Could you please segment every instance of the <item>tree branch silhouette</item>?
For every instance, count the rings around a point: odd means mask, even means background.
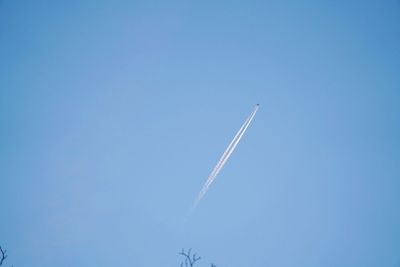
[[[0,252],[1,254],[0,258],[1,256],[0,261],[0,266],[2,265],[4,261],[7,257],[7,253],[6,255],[7,250],[3,250],[3,249],[0,245]]]
[[[193,267],[196,262],[202,258],[198,256],[197,257],[195,252],[192,256],[191,253],[191,249],[192,251],[191,247],[188,251],[189,252],[185,252],[183,248],[179,255],[182,255],[184,258],[184,262],[183,260],[180,266],[183,267]]]
[[[192,249],[190,248],[186,253],[184,249],[179,253],[178,254],[184,257],[184,260],[181,262],[180,267],[193,267],[197,261],[198,261],[202,258],[199,256],[198,257],[196,253],[192,254]],[[211,267],[216,267],[216,265],[212,263],[211,262]]]

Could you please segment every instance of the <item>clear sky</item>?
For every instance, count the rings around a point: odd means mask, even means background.
[[[208,266],[212,261],[219,267],[272,266],[295,267],[398,267],[400,263],[400,3],[395,0],[371,1],[191,1],[130,1],[126,0],[106,1],[22,1],[0,0],[0,244],[10,251],[6,266],[53,267],[92,267],[127,266],[144,267],[179,266],[180,259],[177,253],[183,248],[193,247],[203,258],[198,266]],[[195,212],[185,218],[206,178],[233,136],[256,103],[260,103],[260,110],[229,161]]]

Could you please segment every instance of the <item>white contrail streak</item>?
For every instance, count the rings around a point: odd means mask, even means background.
[[[194,204],[193,208],[195,208],[199,203],[208,190],[210,186],[217,176],[233,152],[240,141],[243,135],[247,129],[257,112],[259,107],[258,103],[254,108],[252,112],[249,116],[245,121],[227,148],[214,168],[207,179],[197,198]]]

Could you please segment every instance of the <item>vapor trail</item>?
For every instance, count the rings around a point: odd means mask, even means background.
[[[217,176],[233,152],[240,141],[243,135],[249,126],[259,108],[259,104],[257,104],[254,108],[252,112],[245,121],[229,145],[226,149],[218,162],[208,177],[206,181],[198,195],[194,204],[193,208],[195,208],[206,193],[208,190],[210,186]]]

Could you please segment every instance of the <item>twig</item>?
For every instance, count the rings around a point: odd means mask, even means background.
[[[191,249],[189,249],[187,253],[186,253],[183,248],[182,251],[178,254],[185,257],[184,261],[181,263],[181,267],[193,267],[195,263],[195,262],[201,259],[201,257],[195,255],[197,254],[195,252],[192,256],[191,253]]]
[[[0,248],[1,255],[0,262],[0,267],[3,263],[3,262],[7,257],[6,253],[7,251],[2,249],[1,245]]]

